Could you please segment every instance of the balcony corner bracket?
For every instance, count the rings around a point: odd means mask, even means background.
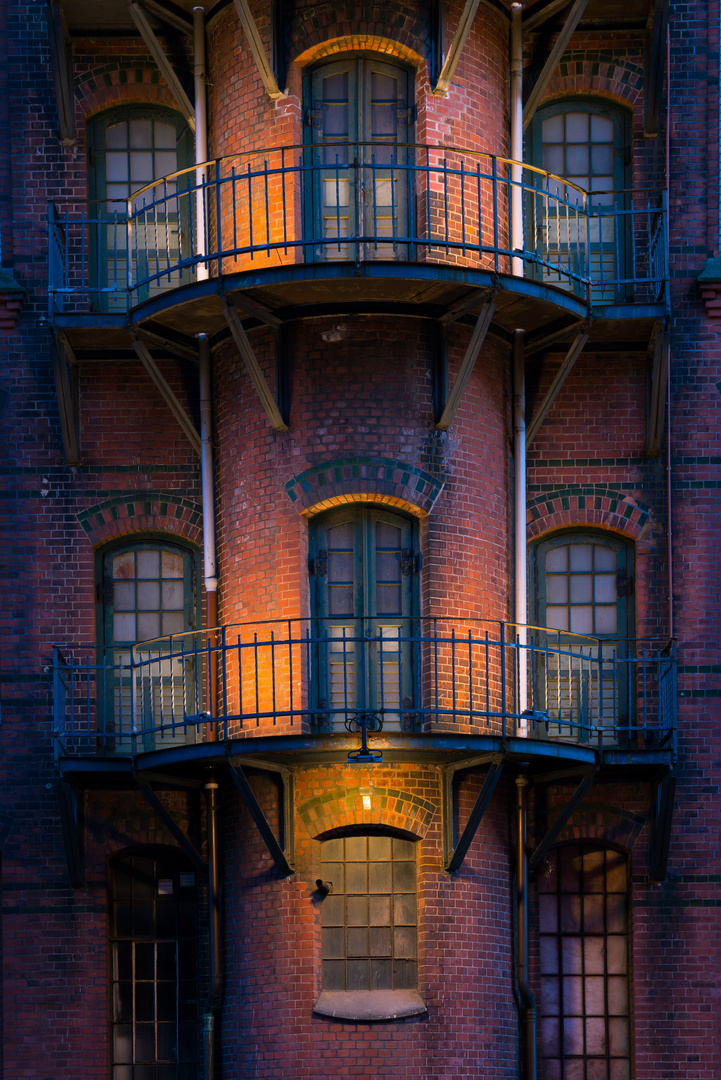
[[[186,834],[177,823],[149,784],[134,773],[134,779],[140,792],[146,801],[152,808],[176,841],[178,845],[194,865],[203,878],[207,880],[208,872],[207,864]]]
[[[666,399],[669,375],[669,362],[670,356],[669,335],[660,321],[656,325],[649,347],[650,361],[647,425],[646,457],[658,457],[662,450],[664,431],[664,420],[666,408]]]
[[[523,108],[523,126],[524,132],[530,124],[571,38],[588,4],[588,0],[574,0],[573,5],[556,40]]]
[[[442,824],[444,855],[444,869],[449,873],[455,873],[461,866],[486,810],[505,765],[505,760],[502,754],[492,754],[448,765],[442,772]],[[487,763],[491,764],[475,803],[457,845],[453,846],[455,809],[454,800],[454,780],[456,772]]]
[[[481,0],[466,0],[464,7],[435,84],[432,91],[435,96],[443,96],[450,88],[453,76],[472,26],[479,5]],[[440,42],[440,52],[442,48],[442,38]]]
[[[272,65],[265,50],[258,28],[249,6],[248,0],[234,0],[234,4],[251,53],[265,90],[269,98],[274,101],[281,99],[285,96],[283,92],[279,87]]]
[[[595,768],[591,773],[585,776],[560,812],[531,856],[528,864],[529,872],[535,872],[546,857],[548,851],[554,843],[569,820],[574,810],[587,793],[595,779],[597,771]]]
[[[651,838],[649,854],[649,877],[651,881],[661,883],[666,879],[676,785],[676,776],[670,772],[653,784],[652,791],[651,820]]]
[[[76,788],[66,780],[60,780],[56,786],[58,797],[62,831],[68,875],[72,889],[84,888],[85,883],[84,846],[84,826],[82,818],[82,808]]]
[[[75,119],[75,103],[73,81],[73,68],[72,45],[64,14],[58,0],[48,0],[46,9],[49,45],[58,118],[58,131],[61,145],[72,148],[77,142]]]
[[[52,357],[53,371],[58,403],[63,450],[66,464],[70,466],[80,464],[80,437],[78,375],[78,365],[70,343],[63,332],[57,332],[52,343]]]
[[[134,350],[152,380],[189,440],[199,458],[201,454],[201,438],[183,406],[167,382],[145,344],[138,333],[132,331],[131,339]]]
[[[128,11],[153,59],[158,67],[181,111],[191,131],[195,132],[195,109],[182,86],[174,70],[172,65],[154,32],[140,3],[131,1],[128,5]]]
[[[665,73],[667,45],[667,33],[669,21],[669,0],[654,0],[650,13],[646,30],[644,76],[646,91],[644,99],[644,136],[649,137],[657,137],[659,133],[661,111],[663,103],[663,88]]]
[[[435,425],[436,430],[445,431],[452,424],[473,371],[475,364],[484,342],[496,308],[496,295],[495,290],[482,306],[477,319],[455,382],[446,402],[441,417]]]
[[[535,414],[526,429],[526,449],[530,446],[539,429],[546,418],[585,345],[589,337],[589,329],[586,324],[582,324],[578,331],[574,340],[553,379],[546,393]]]
[[[289,849],[286,854],[276,838],[261,808],[240,764],[232,763],[228,758],[228,768],[230,775],[242,798],[281,876],[285,877],[294,874],[293,863],[294,832],[291,824],[288,828],[288,819],[293,817],[294,786],[289,769],[285,778],[283,769],[273,770],[280,772],[284,785],[283,812],[281,819],[284,825],[286,834],[284,838]],[[269,763],[253,761],[253,766],[263,769],[269,767]]]
[[[225,295],[221,293],[225,318],[249,377],[253,384],[272,427],[275,432],[284,432],[289,429],[282,416],[277,403],[271,391],[243,326],[239,314],[229,302]]]

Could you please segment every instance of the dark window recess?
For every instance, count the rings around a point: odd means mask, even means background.
[[[199,1064],[197,961],[197,889],[195,873],[185,868],[184,861],[171,853],[130,854],[115,861],[111,874],[112,1080],[196,1080]]]
[[[348,836],[324,841],[321,846],[321,879],[332,884],[332,889],[323,899],[321,911],[322,939],[322,982],[324,991],[397,990],[415,989],[417,985],[416,845],[411,841],[389,836]]]
[[[539,1035],[539,1080],[630,1080],[629,936],[628,929],[628,870],[626,854],[589,844],[570,844],[551,851],[546,874],[539,878],[540,966]]]

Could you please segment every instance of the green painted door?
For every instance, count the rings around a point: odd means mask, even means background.
[[[409,639],[413,628],[415,580],[415,529],[412,520],[381,510],[353,506],[324,516],[316,526],[314,539],[317,625],[318,636],[316,701],[319,713],[324,713],[329,727],[339,731],[358,710],[378,714],[385,730],[401,730],[403,714],[413,707],[413,657]]]

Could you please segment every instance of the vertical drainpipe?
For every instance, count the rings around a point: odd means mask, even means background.
[[[517,949],[517,979],[518,989],[525,1017],[525,1080],[536,1080],[536,1006],[534,997],[530,989],[528,978],[528,870],[527,847],[527,791],[528,779],[523,773],[516,778],[517,792],[517,848],[516,857]]]
[[[672,512],[672,490],[671,423],[672,419],[671,402],[671,347],[669,326],[665,361],[666,365],[667,423],[666,457],[667,505],[668,615],[668,626],[669,640],[673,640],[675,632],[674,617],[673,529]],[[671,119],[671,71],[670,26],[667,26],[666,58],[667,88],[666,144],[665,148],[666,166],[666,267],[670,277],[670,141]],[[720,106],[719,121],[721,126],[721,104]],[[721,234],[721,218],[719,226]]]
[[[513,161],[523,163],[523,114],[522,89],[522,5],[514,2],[511,6],[510,102],[510,156]],[[520,164],[511,166],[511,249],[515,251],[523,251],[523,193],[522,186],[523,170]],[[512,258],[512,275],[523,276],[524,270],[524,262],[522,257],[517,256]]]
[[[204,577],[206,595],[206,627],[211,648],[216,644],[216,636],[213,632],[218,620],[217,589],[218,589],[213,471],[212,419],[210,364],[210,342],[207,334],[201,332],[198,336],[201,428],[201,476],[203,519]],[[207,709],[213,719],[217,718],[217,664],[211,662],[208,666]],[[215,723],[207,724],[206,739],[213,742],[217,737],[217,727]]]
[[[208,157],[207,134],[206,69],[205,54],[205,26],[204,22],[205,10],[202,6],[194,6],[193,11],[193,52],[195,107],[195,165],[206,162]],[[206,226],[204,180],[204,170],[196,169],[195,213],[196,219],[196,256],[206,255]],[[208,264],[199,262],[196,265],[196,280],[207,280],[209,276]]]
[[[204,1080],[214,1080],[216,1074],[215,1063],[215,1023],[222,991],[222,978],[220,929],[218,839],[218,806],[217,802],[218,784],[211,769],[205,786],[207,817],[208,863],[209,944],[209,992],[204,1014],[203,1033],[204,1067]]]
[[[514,485],[514,537],[515,617],[518,647],[518,679],[517,710],[520,717],[517,728],[517,734],[522,737],[528,737],[527,720],[522,717],[528,706],[527,693],[527,577],[526,511],[526,438],[525,415],[525,370],[524,331],[514,329],[512,342],[513,374]]]

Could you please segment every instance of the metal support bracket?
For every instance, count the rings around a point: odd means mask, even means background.
[[[60,780],[57,785],[61,823],[68,875],[72,888],[83,888],[85,881],[83,851],[83,828],[82,817],[77,792],[73,786],[66,781]]]
[[[294,845],[293,816],[294,790],[293,775],[290,771],[277,766],[272,766],[268,763],[253,760],[252,766],[263,769],[271,769],[278,772],[282,777],[284,786],[282,819],[284,828],[283,840],[286,846],[285,852],[281,847],[272,830],[251,788],[240,764],[232,764],[229,760],[228,765],[230,774],[281,876],[288,876],[294,873],[293,865]]]
[[[46,10],[50,51],[57,108],[60,141],[63,146],[74,146],[77,140],[75,122],[75,101],[73,87],[72,45],[63,13],[58,0],[47,0]]]
[[[524,32],[531,32],[541,25],[564,8],[568,6],[571,0],[540,0],[538,3],[524,10],[522,25]]]
[[[248,0],[234,0],[235,7],[249,47],[267,94],[273,100],[278,100],[284,96],[278,85],[271,63],[266,53],[255,21],[249,7]]]
[[[571,9],[523,109],[523,128],[525,132],[532,119],[563,55],[568,44],[588,4],[588,0],[575,0]]]
[[[658,324],[648,350],[652,353],[648,406],[646,457],[656,457],[661,453],[663,441],[666,398],[669,374],[669,365],[670,353],[668,332]]]
[[[588,329],[584,328],[578,332],[566,356],[562,362],[533,418],[528,425],[526,431],[526,448],[528,449],[556,399],[589,337]]]
[[[197,343],[190,339],[184,342],[174,340],[155,329],[151,325],[145,324],[137,328],[137,335],[150,346],[164,349],[177,356],[190,361],[199,366],[199,357]]]
[[[148,11],[155,15],[168,24],[183,33],[192,37],[193,33],[193,26],[192,19],[187,17],[178,6],[171,10],[165,3],[159,2],[159,0],[140,0],[143,7]]]
[[[575,808],[584,797],[590,788],[595,778],[596,770],[584,777],[576,790],[563,808],[530,858],[528,866],[531,873],[537,870],[549,850],[569,820]]]
[[[193,863],[198,871],[206,879],[209,871],[207,864],[188,837],[177,824],[171,815],[150,786],[142,781],[136,776],[136,781],[139,790],[147,802],[151,806],[183,851]]]
[[[651,839],[649,855],[649,877],[652,881],[663,882],[666,877],[676,785],[676,777],[672,774],[668,774],[654,784],[651,811]]]
[[[481,0],[466,0],[464,7],[436,83],[432,92],[436,95],[443,95],[448,92],[456,68],[470,31]]]
[[[80,435],[79,416],[78,369],[77,362],[71,347],[64,333],[60,332],[56,334],[52,344],[52,363],[60,417],[61,435],[66,465],[77,465],[80,460]]]
[[[442,770],[442,809],[443,859],[444,869],[449,873],[455,873],[461,866],[504,768],[504,759],[502,754],[488,754],[447,766]],[[491,764],[473,809],[470,814],[458,843],[454,845],[454,780],[457,772],[486,764]]]
[[[223,295],[222,299],[225,317],[232,335],[249,376],[256,390],[273,429],[278,432],[282,432],[288,429],[253,350],[238,313]]]
[[[131,2],[128,6],[129,12],[141,36],[158,67],[191,130],[195,132],[195,112],[194,107],[184,90],[171,64],[147,19],[145,12],[139,3]]]
[[[445,430],[452,424],[489,328],[496,306],[495,295],[482,306],[470,339],[466,352],[456,379],[440,418],[435,425],[437,430]]]
[[[168,406],[188,438],[197,455],[201,457],[201,440],[197,430],[173,391],[165,379],[144,343],[137,334],[133,334],[131,339],[135,351]]]

